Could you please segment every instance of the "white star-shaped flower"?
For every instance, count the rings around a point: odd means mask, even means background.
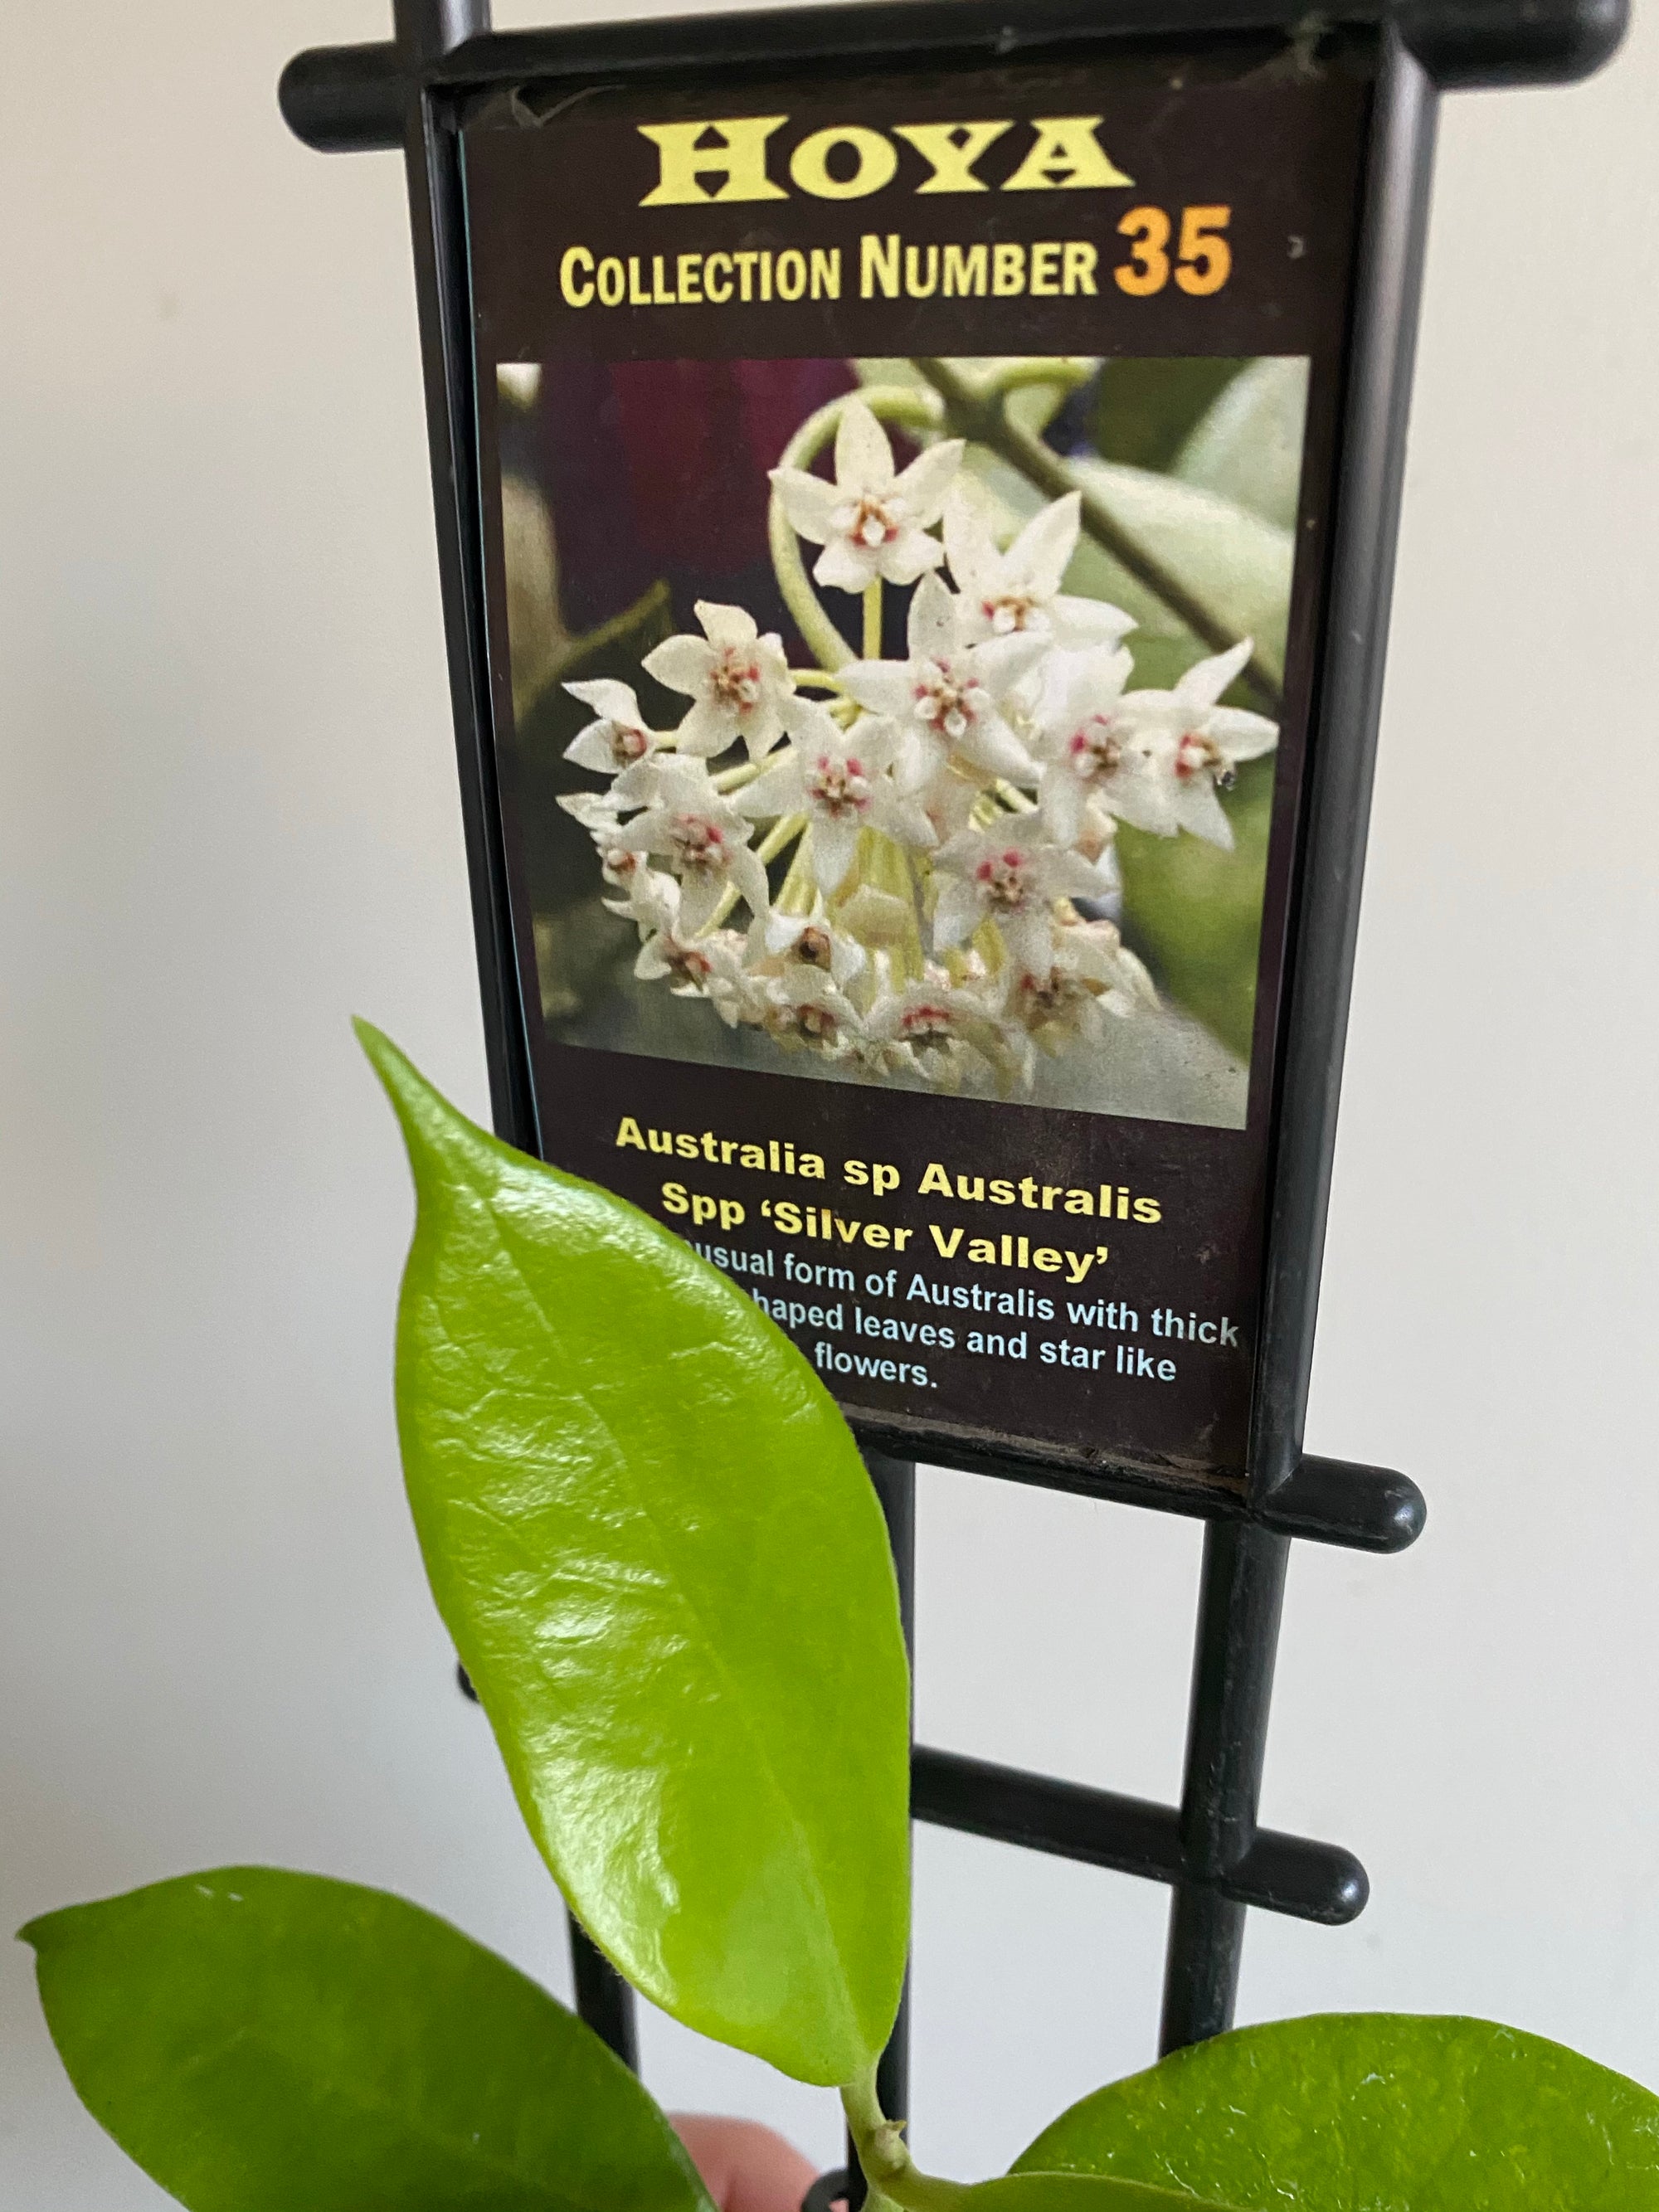
[[[641,854],[625,842],[625,825],[620,817],[625,802],[613,790],[602,793],[586,792],[562,795],[556,804],[590,832],[605,882],[625,895],[623,902],[606,902],[612,911],[633,911],[649,884],[668,881],[650,870]]]
[[[939,518],[946,490],[960,464],[964,441],[947,439],[925,449],[902,472],[896,472],[889,437],[865,401],[854,397],[843,404],[836,438],[834,483],[806,471],[782,467],[769,472],[785,516],[799,535],[824,548],[812,570],[816,582],[857,594],[876,581],[907,586],[944,561],[944,548],[927,530]]]
[[[913,757],[903,779],[918,789],[948,765],[962,769],[980,782],[999,776],[1024,786],[1036,783],[1038,769],[1006,720],[1010,695],[1042,659],[1048,647],[1045,639],[1024,633],[968,645],[961,640],[955,603],[939,579],[930,575],[922,579],[912,598],[908,624],[908,659],[856,662],[841,672],[845,692],[872,712],[894,720],[911,741]]]
[[[953,979],[946,969],[930,963],[921,978],[881,992],[866,1014],[860,1056],[871,1073],[879,1074],[904,1071],[923,1073],[935,1081],[946,1073],[959,1073],[964,1054],[972,1051],[994,1066],[999,1056],[998,1024],[978,988]]]
[[[1147,750],[1147,770],[1157,784],[1168,818],[1167,836],[1182,829],[1230,853],[1234,833],[1215,792],[1231,784],[1239,763],[1271,752],[1279,741],[1279,724],[1240,707],[1221,707],[1216,702],[1249,659],[1255,647],[1249,637],[1188,669],[1172,691],[1131,691],[1125,694],[1118,711]]]
[[[636,916],[644,939],[634,968],[635,975],[647,981],[667,978],[677,995],[708,995],[717,1002],[740,991],[745,977],[743,938],[736,932],[723,929],[701,936],[686,925],[680,885],[672,878],[658,876],[651,896],[642,899]]]
[[[1122,946],[1118,931],[1110,922],[1099,920],[1060,927],[1054,931],[1048,963],[1035,969],[1018,961],[1006,970],[1001,1012],[1013,1030],[1049,1054],[1057,1056],[1080,1041],[1099,1042],[1109,1017],[1124,1018],[1157,1002],[1155,989],[1143,964]]]
[[[647,727],[633,688],[617,680],[604,678],[565,684],[564,689],[580,702],[592,708],[597,719],[585,726],[565,750],[565,757],[583,767],[606,774],[617,774],[649,756],[661,745],[661,736]]]
[[[1164,745],[1154,726],[1123,709],[1122,693],[1133,664],[1127,648],[1068,656],[1064,670],[1045,690],[1033,747],[1043,762],[1039,798],[1044,823],[1058,843],[1074,847],[1084,836],[1091,802],[1115,817],[1156,834],[1171,834],[1176,826],[1167,777],[1158,768]]]
[[[1060,584],[1080,534],[1080,493],[1071,492],[1038,512],[1004,551],[999,549],[984,510],[963,484],[954,485],[943,507],[944,540],[951,574],[960,595],[963,636],[969,641],[1032,631],[1064,647],[1112,647],[1135,625],[1133,617],[1109,602],[1061,593]]]
[[[866,966],[865,947],[835,927],[819,904],[810,916],[786,915],[775,909],[764,918],[757,918],[750,930],[750,960],[781,975],[797,965],[812,968],[827,974],[842,988]]]
[[[902,741],[896,724],[878,717],[863,716],[845,731],[822,706],[803,701],[797,711],[791,742],[755,781],[736,795],[744,813],[763,819],[804,811],[811,826],[813,868],[819,888],[826,896],[840,884],[854,863],[861,831],[869,827],[912,848],[927,848],[934,842],[934,832],[922,808],[900,789],[890,773]]]
[[[830,974],[809,965],[796,965],[769,983],[760,1020],[769,1035],[787,1049],[810,1046],[829,1059],[844,1056],[861,1030],[859,1013]]]
[[[654,789],[648,805],[623,830],[621,843],[635,852],[664,854],[680,884],[679,929],[682,935],[693,939],[710,921],[729,886],[734,888],[756,914],[766,912],[769,901],[764,867],[748,845],[752,826],[714,787],[702,763],[669,758],[660,768],[653,763]]]
[[[700,600],[695,608],[706,637],[681,634],[667,639],[644,658],[643,669],[663,684],[691,698],[693,705],[674,735],[678,750],[689,756],[712,757],[742,738],[753,759],[769,751],[783,733],[795,684],[776,633],[760,634],[753,617],[742,609]]]
[[[963,832],[941,848],[935,865],[945,873],[933,919],[934,942],[943,951],[962,945],[986,921],[996,924],[1015,961],[1036,973],[1045,974],[1051,964],[1055,901],[1066,896],[1101,897],[1110,890],[1110,878],[1079,854],[1048,842],[1036,817],[1010,817],[991,829]]]

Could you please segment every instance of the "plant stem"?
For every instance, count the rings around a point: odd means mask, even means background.
[[[711,781],[716,791],[724,794],[742,787],[759,776],[770,763],[764,758],[743,762],[729,769],[718,771],[712,775]]]
[[[1006,362],[984,378],[980,388],[985,394],[1003,394],[1035,386],[1053,386],[1067,392],[1075,391],[1088,380],[1095,368],[1095,361],[1061,356],[1050,358],[1021,359]]]
[[[867,660],[880,659],[882,652],[883,623],[883,586],[878,579],[866,587],[863,596],[863,657]]]
[[[793,917],[811,915],[817,902],[817,888],[807,839],[804,836],[796,848],[783,884],[773,902],[774,910]]]
[[[955,2212],[968,2191],[965,2185],[928,2175],[915,2166],[902,2136],[902,2123],[888,2121],[880,2109],[873,2071],[842,2090],[843,2107],[869,2190],[871,2204],[897,2206],[901,2212]]]
[[[526,708],[585,664],[602,656],[611,647],[642,631],[653,635],[653,643],[666,637],[672,627],[672,598],[668,583],[659,580],[650,586],[634,603],[590,631],[569,641],[564,650],[555,656],[538,676]]]
[[[950,428],[994,452],[1051,499],[1080,493],[1082,527],[1098,545],[1161,600],[1213,652],[1224,651],[1235,642],[1227,626],[1110,510],[1097,491],[1079,483],[1060,456],[1008,417],[999,394],[987,394],[945,359],[913,357],[913,366],[942,397]],[[1282,688],[1256,653],[1247,665],[1242,678],[1268,710],[1277,715],[1282,707]]]

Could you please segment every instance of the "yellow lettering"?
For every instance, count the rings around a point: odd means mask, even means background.
[[[901,242],[899,234],[890,234],[884,240],[872,234],[861,236],[860,298],[873,298],[878,284],[884,298],[896,298],[899,295],[901,262]]]
[[[767,141],[788,118],[781,115],[637,126],[641,133],[657,146],[659,156],[659,183],[640,202],[641,207],[781,199],[787,195],[767,176]],[[715,174],[724,179],[718,190],[706,190],[699,179]],[[720,134],[718,143],[707,146],[702,143],[710,132]]]
[[[790,177],[801,190],[818,198],[842,200],[868,196],[890,184],[897,169],[897,152],[883,133],[860,126],[850,125],[827,128],[811,135],[796,147],[790,161]],[[848,177],[839,179],[830,173],[828,156],[841,146],[851,149],[857,159]]]
[[[1094,133],[1103,117],[1096,115],[1033,119],[1036,141],[1020,166],[1000,188],[1005,191],[1097,188],[1129,185],[1133,181],[1110,160]]]
[[[944,292],[945,296],[984,296],[987,289],[988,248],[982,241],[965,249],[956,244],[947,244],[944,250]]]
[[[933,173],[917,188],[918,194],[981,192],[990,188],[973,173],[975,166],[989,147],[1012,126],[1008,120],[969,123],[895,125],[896,134],[911,145],[927,162]]]
[[[568,248],[560,263],[560,289],[567,303],[577,308],[590,304],[594,294],[593,274],[595,265],[592,254],[582,246]]]
[[[1025,285],[1025,250],[1022,244],[1013,241],[999,241],[993,248],[993,293],[998,296],[1016,296],[1024,292]]]
[[[939,250],[937,245],[930,244],[923,250],[913,245],[905,247],[905,289],[908,296],[920,298],[931,297],[939,286]],[[921,273],[924,267],[926,270],[925,283]],[[921,258],[925,250],[925,263]]]

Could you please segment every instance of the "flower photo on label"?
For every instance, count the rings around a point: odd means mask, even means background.
[[[1204,415],[1162,425],[1164,466],[1146,466],[1147,433],[1121,394],[1147,392],[1103,361],[1066,360],[630,365],[609,373],[645,443],[617,449],[614,512],[589,558],[646,586],[574,641],[529,712],[550,809],[526,820],[526,838],[548,840],[536,939],[545,1016],[561,1041],[779,1073],[1236,1127],[1243,1122],[1293,544],[1279,515],[1294,488],[1271,483],[1272,514],[1229,495],[1224,442]],[[1304,362],[1239,362],[1231,416],[1255,379],[1286,422],[1302,420]],[[977,439],[989,411],[1045,441],[1041,471]],[[712,410],[673,447],[648,436],[650,392],[665,422],[689,388]],[[1250,484],[1300,467],[1299,428],[1279,460],[1252,452]],[[556,480],[538,486],[562,564],[565,514]],[[560,404],[556,363],[535,385],[534,408]],[[681,530],[678,517],[720,513],[720,527]],[[728,492],[718,511],[705,495],[713,468]],[[588,889],[573,836],[587,842]]]

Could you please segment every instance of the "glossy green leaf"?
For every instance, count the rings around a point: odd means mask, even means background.
[[[1112,2177],[1078,2173],[1030,2172],[1019,2172],[964,2187],[951,2202],[951,2212],[1238,2212],[1213,2197],[1198,2199],[1190,2193]]]
[[[1101,459],[1151,471],[1169,471],[1186,440],[1233,380],[1251,365],[1246,359],[1207,356],[1168,357],[1115,356],[1103,362],[1095,393],[1093,441]]]
[[[1212,491],[1284,530],[1294,530],[1298,509],[1310,365],[1304,357],[1268,357],[1253,361],[1224,389],[1195,427],[1171,465],[1171,472],[1184,482]]]
[[[843,2084],[873,2063],[896,2011],[908,1928],[908,1676],[885,1526],[849,1431],[810,1365],[753,1302],[675,1236],[618,1198],[514,1152],[459,1116],[376,1031],[360,1031],[403,1122],[420,1199],[398,1327],[398,1399],[404,1473],[438,1606],[494,1727],[525,1816],[559,1884],[595,1940],[636,1986],[673,2016],[811,2082]]]
[[[146,2172],[193,2212],[709,2212],[708,2199],[674,2132],[635,2078],[579,2020],[512,1966],[436,1917],[381,1892],[301,1874],[246,1867],[191,1875],[42,1917],[21,1932],[35,1948],[41,1997],[52,2033],[74,2086],[93,2115]]]
[[[1253,1037],[1262,908],[1275,772],[1274,758],[1270,756],[1242,766],[1235,787],[1222,798],[1236,840],[1231,851],[1187,834],[1161,838],[1122,824],[1115,844],[1123,886],[1125,932],[1137,953],[1147,960],[1161,988],[1192,1012],[1240,1059],[1249,1061]]]
[[[1317,2016],[1239,2030],[1173,2056],[1150,2070],[1097,2092],[1066,2112],[1017,2160],[1016,2172],[1058,2169],[1103,2173],[1224,2197],[1249,2212],[1653,2212],[1659,2205],[1659,2097],[1555,2043],[1473,2019],[1360,2014]]]

